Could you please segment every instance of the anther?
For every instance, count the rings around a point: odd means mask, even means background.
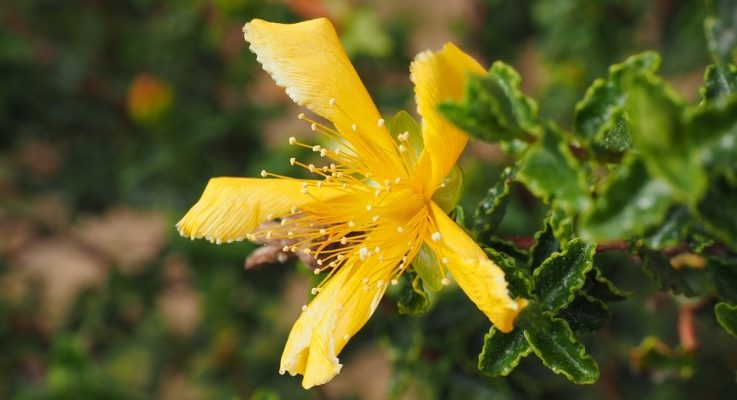
[[[355,227],[355,225],[354,221],[348,221],[348,226],[351,227]]]
[[[262,178],[263,177],[265,178],[267,175],[268,174],[266,170],[262,170],[260,174]]]
[[[440,232],[434,232],[431,236],[432,241],[437,242],[441,240],[441,236]]]
[[[315,172],[315,168],[314,164],[310,164],[309,163],[308,168],[310,172]]]
[[[314,275],[319,275],[321,271],[319,270],[321,269],[314,269],[313,271]]]
[[[391,285],[396,286],[398,284],[398,280],[396,279],[392,279],[391,281]]]
[[[367,211],[371,211],[373,210],[373,206],[369,204],[370,205],[366,205],[366,209]]]
[[[307,311],[307,305],[303,305],[302,308],[303,313],[305,311]]]
[[[357,125],[355,124],[353,124],[352,123],[351,128],[353,131],[357,131]]]
[[[295,234],[294,233],[293,231],[288,231],[287,235],[289,236],[287,237],[291,237]]]
[[[378,215],[376,215],[372,217],[372,221],[375,222],[377,222],[380,218],[380,216]]]
[[[402,233],[404,232],[404,228],[402,226],[398,226],[396,229],[398,233]]]
[[[289,137],[288,142],[291,146],[292,145],[296,144],[296,138],[292,136],[293,137]],[[299,114],[302,116],[304,116],[304,114]]]
[[[324,228],[322,228],[319,230],[320,234],[324,234],[323,235],[327,233],[327,230]]]
[[[402,153],[406,152],[406,147],[404,145],[400,144],[398,147],[399,151]]]
[[[319,145],[314,145],[312,148],[313,151],[315,152],[319,152],[321,150],[321,146]]]
[[[380,118],[377,123],[378,127],[383,127],[385,123],[385,120],[381,118]]]
[[[304,120],[306,116],[304,113],[300,113],[297,118],[301,120]]]
[[[311,254],[311,252],[309,248],[305,248],[304,250],[303,248],[303,253],[307,255]]]
[[[401,177],[396,177],[394,182],[396,183],[394,184],[399,184],[401,181]]]
[[[325,149],[321,149],[320,151],[320,155],[321,157],[325,157],[327,154],[327,150]]]
[[[336,100],[335,98],[331,98],[329,101],[329,104],[331,107],[335,105],[336,104]]]
[[[342,237],[340,240],[340,242],[342,245],[346,245],[347,243],[347,239],[346,237]],[[340,256],[339,254],[338,258],[340,259],[341,254]]]
[[[449,259],[446,257],[442,257],[441,261],[443,264],[447,264],[449,263]]]
[[[292,157],[291,159],[290,157],[289,163],[290,161],[290,165],[294,166],[296,163],[296,158]]]
[[[364,261],[368,255],[368,248],[366,247],[361,247],[359,251],[359,256],[361,261]]]
[[[449,285],[450,282],[448,278],[444,277],[443,279],[442,277],[441,284],[445,286]]]
[[[377,281],[377,287],[379,287],[379,288],[384,285],[383,279],[382,281],[381,279]]]
[[[375,253],[379,253],[381,252],[381,248],[378,246],[376,247],[375,247],[374,251]]]

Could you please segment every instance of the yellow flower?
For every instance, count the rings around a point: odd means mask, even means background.
[[[281,361],[280,373],[302,374],[305,389],[330,381],[341,369],[337,355],[370,317],[389,284],[395,284],[424,243],[436,254],[443,277],[449,271],[461,288],[500,331],[509,332],[526,301],[510,299],[502,270],[485,256],[484,251],[431,200],[466,145],[468,136],[445,121],[435,109],[440,100],[460,99],[467,74],[485,74],[483,67],[452,44],[446,44],[441,51],[420,53],[410,67],[419,113],[422,117],[423,151],[418,155],[411,151],[406,133],[393,140],[342,47],[331,23],[324,18],[293,24],[278,24],[255,19],[244,26],[244,36],[261,65],[293,100],[331,123],[333,127],[300,115],[315,130],[340,144],[334,148],[311,146],[290,138],[290,144],[312,148],[325,162],[320,165],[304,164],[292,158],[289,163],[305,168],[318,178],[314,180],[294,179],[262,171],[261,175],[272,179],[211,178],[201,198],[176,226],[183,236],[220,242],[284,238],[292,241],[283,250],[310,254],[327,274],[291,330]]]

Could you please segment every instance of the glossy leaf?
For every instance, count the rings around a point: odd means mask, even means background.
[[[565,307],[573,301],[577,291],[584,285],[587,274],[593,266],[593,257],[597,246],[583,242],[579,239],[575,239],[569,243],[564,252],[554,254],[547,259],[535,270],[533,277],[536,294],[541,304],[548,310],[555,311]]]
[[[737,93],[737,67],[731,64],[711,64],[706,69],[704,79],[704,85],[700,90],[702,100],[706,102],[736,93]]]
[[[520,315],[518,325],[524,329],[524,335],[535,353],[547,367],[557,374],[562,374],[574,383],[581,384],[589,384],[595,382],[599,376],[599,369],[597,363],[587,354],[583,345],[576,340],[570,327],[566,321],[560,318],[555,318],[551,312],[541,312],[533,306],[529,306],[527,310]]]
[[[588,275],[585,283],[583,289],[588,295],[603,301],[621,301],[631,296],[631,294],[618,288],[609,279],[605,277],[602,271],[598,267],[594,266]]]
[[[534,237],[535,243],[530,249],[529,268],[533,271],[542,265],[543,262],[556,252],[560,251],[560,246],[558,240],[555,238],[554,231],[550,223],[546,221],[544,225],[544,229],[535,233]]]
[[[715,99],[698,108],[693,112],[688,114],[687,127],[690,136],[694,138],[695,152],[707,170],[713,174],[731,171],[737,166],[737,95],[732,97]]]
[[[730,305],[724,302],[720,302],[715,306],[715,310],[716,318],[719,323],[727,332],[733,336],[737,337],[737,305]]]
[[[566,320],[573,331],[595,332],[601,329],[611,317],[611,312],[604,302],[598,299],[580,292],[569,306],[559,312],[558,316]]]
[[[511,67],[497,60],[493,65],[486,76],[470,76],[466,85],[464,99],[460,102],[447,102],[439,104],[439,110],[451,121],[470,135],[480,140],[489,142],[502,141],[510,141],[516,139],[528,141],[539,135],[540,128],[537,113],[537,105],[533,100],[522,93],[519,87],[521,79],[518,73]]]
[[[712,182],[704,198],[698,205],[698,213],[706,229],[717,238],[721,240],[728,246],[737,249],[737,185],[732,184],[726,177],[719,177]]]
[[[654,279],[661,289],[670,290],[677,294],[683,294],[687,296],[700,296],[706,291],[710,284],[710,278],[706,269],[681,268],[677,269],[672,266],[669,259],[659,252],[648,250],[644,250],[641,255],[643,262],[643,269]]]
[[[626,111],[632,126],[632,135],[634,146],[652,176],[661,179],[671,187],[673,197],[693,205],[700,199],[706,187],[706,176],[700,161],[693,149],[695,139],[686,129],[683,122],[683,102],[665,82],[651,75],[641,74],[630,77],[628,88],[629,94],[626,105]]]
[[[712,276],[714,287],[720,299],[733,304],[737,304],[737,260],[733,259],[729,260],[710,259],[708,265]]]
[[[422,281],[418,274],[412,271],[407,271],[402,278],[402,285],[400,295],[397,304],[399,313],[407,315],[420,315],[426,312],[430,305],[429,297],[422,285]]]
[[[582,167],[568,148],[560,133],[554,127],[548,127],[541,139],[530,147],[520,162],[520,169],[517,175],[518,180],[525,184],[532,193],[548,202],[554,200],[564,211],[573,211],[585,208],[589,201],[587,194],[585,179]]]
[[[476,238],[481,241],[488,240],[495,232],[505,213],[507,204],[509,200],[510,189],[517,169],[508,166],[501,174],[495,185],[488,190],[485,196],[479,203],[474,213],[473,233]]]
[[[639,159],[630,158],[609,176],[603,185],[602,193],[596,201],[594,205],[583,214],[580,225],[580,233],[585,239],[595,241],[608,241],[626,238],[644,233],[647,229],[660,224],[664,219],[668,210],[673,203],[671,187],[662,180],[651,176],[643,163]]]
[[[720,61],[731,61],[737,53],[737,13],[734,12],[734,4],[732,0],[715,0],[713,14],[705,20],[705,28],[707,40],[707,44],[715,60]]]
[[[522,330],[518,328],[507,334],[497,331],[493,326],[484,338],[484,344],[478,360],[478,367],[481,372],[492,377],[507,376],[519,363],[521,359],[531,353],[532,349],[529,345]]]
[[[645,233],[644,242],[647,247],[657,250],[661,250],[670,246],[674,246],[686,238],[692,217],[686,206],[676,206],[669,211],[663,221],[659,224],[650,229]]]

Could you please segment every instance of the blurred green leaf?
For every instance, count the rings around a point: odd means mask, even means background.
[[[449,120],[472,136],[480,140],[489,142],[518,140],[529,141],[540,134],[541,129],[537,114],[537,105],[532,99],[524,95],[519,88],[521,79],[518,73],[511,67],[498,60],[492,66],[486,76],[470,75],[466,84],[464,98],[461,102],[444,102],[439,104],[439,109]]]
[[[737,260],[732,259],[728,260],[713,258],[708,261],[708,267],[712,275],[715,289],[719,298],[732,304],[737,304]]]
[[[700,91],[703,102],[707,102],[722,97],[737,93],[737,68],[732,64],[712,64],[706,67],[704,78],[704,86],[701,87]]]
[[[601,329],[611,317],[611,312],[605,303],[598,299],[580,292],[569,306],[558,313],[558,316],[566,320],[573,331],[594,332]]]
[[[375,11],[368,7],[362,7],[354,10],[350,18],[348,18],[345,28],[341,35],[341,39],[345,48],[346,53],[350,56],[362,55],[366,55],[374,57],[383,57],[387,56],[391,53],[393,45],[391,37],[387,34],[381,21]]]
[[[735,337],[737,337],[737,305],[730,305],[724,302],[719,302],[715,307],[715,312],[717,320],[722,327],[730,334]]]
[[[589,201],[587,193],[583,170],[574,156],[568,148],[560,133],[556,128],[548,127],[540,139],[530,147],[520,162],[520,167],[517,178],[520,182],[524,183],[532,193],[548,202],[553,201],[566,211],[571,212],[585,208]]]
[[[522,330],[518,328],[509,333],[502,333],[492,326],[489,331],[484,337],[484,342],[483,347],[478,359],[478,367],[480,371],[486,375],[493,377],[506,376],[513,371],[519,363],[521,359],[531,353],[532,349],[529,345]]]
[[[657,374],[663,376],[669,374],[673,374],[685,379],[692,377],[694,373],[695,365],[695,361],[693,355],[685,349],[672,349],[662,342],[662,340],[654,336],[649,336],[644,339],[640,345],[632,350],[631,357],[635,365],[638,369]]]
[[[510,189],[516,172],[515,167],[506,167],[500,175],[494,186],[490,187],[485,196],[478,204],[474,212],[473,234],[476,239],[482,241],[488,240],[494,233],[498,227],[505,213],[507,204],[509,200]]]
[[[429,296],[423,287],[421,278],[418,274],[412,271],[407,271],[402,278],[402,285],[400,289],[400,295],[397,304],[399,313],[407,315],[422,315],[427,311],[430,305]]]
[[[555,318],[551,312],[543,312],[532,305],[527,307],[519,317],[518,325],[523,328],[525,337],[535,353],[547,367],[557,374],[562,374],[574,383],[581,384],[589,384],[595,382],[599,376],[599,369],[597,363],[587,354],[583,345],[576,340],[570,327],[566,321],[559,318]]]
[[[601,269],[595,266],[594,266],[589,273],[585,283],[583,289],[587,294],[602,301],[621,301],[631,296],[631,294],[622,290],[617,287],[608,279],[604,275]]]
[[[671,208],[662,222],[645,232],[643,240],[645,245],[651,249],[660,250],[670,246],[674,246],[685,239],[688,231],[688,228],[692,220],[692,216],[687,207],[682,205]]]
[[[706,229],[715,237],[721,240],[728,246],[737,250],[737,186],[724,177],[717,177],[710,185],[702,201],[698,204],[697,211]]]
[[[643,260],[643,268],[656,282],[662,290],[670,290],[677,294],[683,294],[687,296],[699,296],[703,294],[710,285],[710,278],[706,269],[683,268],[677,269],[672,266],[669,259],[659,252],[645,249],[642,252],[641,256]]]
[[[737,55],[735,52],[737,45],[737,11],[732,0],[715,0],[711,3],[713,7],[711,15],[705,19],[705,28],[708,47],[716,61],[732,61]]]
[[[648,229],[661,223],[665,217],[668,210],[673,203],[672,192],[670,186],[661,180],[650,175],[643,162],[637,159],[631,158],[614,171],[605,181],[600,195],[593,206],[583,213],[580,225],[580,235],[588,240],[603,241],[608,241],[626,238],[635,235],[640,235]]]
[[[576,292],[585,284],[586,276],[593,266],[593,257],[597,246],[583,242],[579,239],[574,239],[568,245],[563,252],[554,254],[547,258],[533,274],[535,293],[543,306],[548,310],[557,311],[569,304],[574,299]]]

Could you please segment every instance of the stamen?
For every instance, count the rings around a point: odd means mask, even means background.
[[[292,136],[293,137],[289,137],[288,141],[289,145],[293,145],[296,144],[296,138]],[[304,116],[304,114],[299,114],[302,116]]]
[[[385,124],[385,120],[381,118],[380,118],[377,123],[378,127],[383,127]]]
[[[269,173],[265,170],[262,170],[260,174],[261,176],[261,177],[265,178],[268,174]]]
[[[432,241],[437,242],[441,240],[441,236],[440,232],[434,232],[431,236]]]
[[[296,162],[296,158],[295,157],[291,157],[293,158],[290,158],[290,165],[293,166],[294,166]]]
[[[335,105],[336,104],[336,100],[335,98],[331,98],[329,101],[329,104],[331,107]]]
[[[398,226],[396,230],[397,230],[398,233],[402,233],[404,232],[404,228],[402,226]]]

